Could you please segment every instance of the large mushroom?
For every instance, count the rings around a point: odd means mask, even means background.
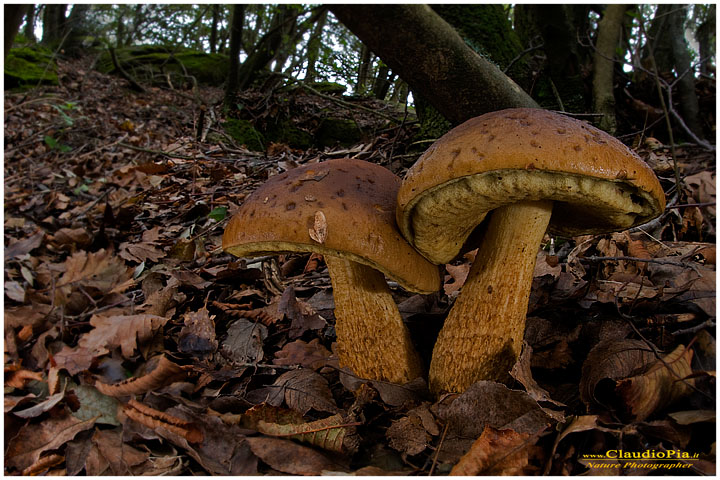
[[[407,290],[420,293],[432,293],[440,288],[439,269],[417,253],[402,236],[395,223],[394,212],[401,179],[381,166],[354,159],[338,159],[299,167],[273,177],[250,195],[230,221],[223,235],[223,249],[236,256],[245,257],[285,252],[315,252],[323,255],[329,271],[334,294],[338,354],[340,365],[349,367],[360,377],[404,384],[422,375],[422,365],[385,280],[385,274]]]
[[[504,380],[520,352],[536,255],[546,230],[564,236],[623,230],[647,222],[661,213],[665,204],[664,193],[653,171],[617,139],[581,121],[539,109],[508,109],[476,117],[453,129],[434,143],[408,172],[398,193],[397,222],[404,235],[426,258],[437,264],[448,263],[459,253],[470,235],[491,211],[479,250],[462,291],[449,313],[435,346],[429,372],[430,389],[437,393],[444,391],[462,392],[478,380]]]

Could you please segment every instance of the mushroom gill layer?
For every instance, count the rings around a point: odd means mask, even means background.
[[[418,196],[414,203],[406,207],[407,222],[400,222],[401,226],[409,226],[410,230],[403,233],[425,257],[435,264],[447,263],[457,255],[474,228],[482,222],[488,212],[502,206],[521,201],[552,200],[554,204],[549,230],[555,233],[568,236],[600,233],[625,229],[648,221],[657,215],[658,208],[657,202],[650,193],[639,189],[623,179],[613,181],[559,172],[540,172],[536,170],[497,170],[458,178],[440,185]]]

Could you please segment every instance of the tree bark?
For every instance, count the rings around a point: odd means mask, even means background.
[[[65,53],[70,56],[75,57],[81,56],[85,50],[83,44],[87,35],[87,14],[91,8],[91,4],[76,3],[73,7],[65,23],[63,34],[67,34],[67,38],[64,45]]]
[[[362,43],[360,55],[360,65],[359,63],[357,82],[355,88],[355,92],[361,95],[365,93],[369,77],[370,68],[372,61],[372,51],[364,44]]]
[[[609,4],[606,8],[603,16],[598,25],[598,31],[594,61],[593,96],[594,111],[603,114],[599,122],[599,127],[611,134],[615,134],[616,128],[614,88],[615,54],[617,48],[621,42],[624,16],[627,6],[619,4]]]
[[[67,4],[46,4],[44,7],[43,22],[43,32],[42,43],[53,47],[61,40],[64,31],[66,18],[65,15]]]
[[[25,26],[23,34],[28,41],[35,43],[36,41],[36,37],[34,31],[36,6],[33,4],[29,4],[27,7],[27,11],[25,19]]]
[[[297,20],[298,12],[289,5],[280,5],[273,18],[270,28],[260,39],[254,49],[239,69],[238,76],[238,84],[237,88],[242,89],[250,85],[260,71],[269,65],[272,60],[276,58],[284,40],[289,36],[291,36],[297,24]]]
[[[212,7],[212,11],[211,30],[209,38],[209,43],[210,53],[216,53],[217,49],[218,27],[220,15],[220,11],[221,5],[215,3]]]
[[[684,23],[687,17],[687,5],[679,5],[661,4],[657,8],[653,22],[648,33],[650,46],[653,50],[653,54],[659,74],[664,78],[674,78],[673,67],[676,74],[681,76],[677,82],[678,102],[681,116],[688,127],[698,138],[705,138],[699,118],[699,104],[695,89],[695,82],[689,49],[684,33]]]
[[[531,98],[496,66],[470,49],[454,29],[427,6],[414,4],[402,5],[358,5],[331,5],[331,11],[415,91],[426,97],[452,124],[458,124],[470,118],[492,111],[512,107],[539,107]]]
[[[239,70],[240,62],[239,57],[242,40],[242,35],[245,11],[244,5],[240,4],[235,4],[232,8],[232,12],[230,30],[230,50],[229,54],[230,62],[228,82],[226,86],[225,99],[225,103],[226,107],[231,106],[238,87]]]
[[[4,11],[4,57],[7,57],[7,55],[12,46],[14,39],[17,34],[23,18],[27,9],[26,5],[16,4],[4,4]]]
[[[372,91],[373,97],[377,99],[384,100],[389,88],[391,82],[390,73],[390,69],[386,64],[382,63],[379,67],[378,72],[375,78]]]
[[[318,76],[316,67],[319,56],[320,48],[322,40],[322,32],[326,23],[328,10],[325,9],[320,15],[317,20],[312,35],[308,41],[307,50],[307,67],[304,81],[309,82],[314,82]]]
[[[699,26],[697,30],[697,36],[699,47],[700,59],[704,61],[700,64],[700,72],[704,75],[710,75],[711,57],[715,54],[716,18],[716,4],[709,4],[707,8],[706,18]]]

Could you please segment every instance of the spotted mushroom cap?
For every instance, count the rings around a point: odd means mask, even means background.
[[[400,178],[381,166],[356,159],[336,159],[302,166],[272,177],[248,197],[229,223],[223,235],[223,249],[236,256],[247,257],[283,252],[312,252],[340,257],[370,266],[390,277],[407,290],[422,293],[430,293],[440,289],[439,269],[420,255],[403,237],[395,223],[396,196],[401,182]]]
[[[525,200],[554,200],[549,232],[567,236],[623,230],[647,222],[660,214],[665,208],[664,193],[655,174],[639,157],[614,137],[582,121],[540,109],[521,108],[497,111],[471,119],[450,131],[431,146],[408,172],[398,193],[397,222],[405,237],[424,255],[434,263],[446,263],[457,255],[470,234],[491,210],[504,205]]]

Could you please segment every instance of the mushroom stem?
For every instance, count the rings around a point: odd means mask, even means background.
[[[498,208],[492,212],[486,233],[462,290],[447,318],[435,345],[429,372],[429,384],[432,392],[463,392],[473,383],[480,380],[503,381],[520,353],[537,251],[548,225],[552,212],[552,201],[525,201]]]
[[[340,365],[349,367],[360,377],[404,384],[422,375],[421,361],[414,347],[408,330],[404,324],[383,274],[375,269],[359,263],[338,257],[326,255],[325,260],[329,270],[334,295],[338,353]]]

